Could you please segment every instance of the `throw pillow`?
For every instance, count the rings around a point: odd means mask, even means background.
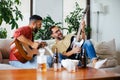
[[[0,49],[2,56],[3,59],[8,59],[9,57],[9,51],[5,48],[0,48]]]
[[[105,41],[99,43],[95,46],[96,54],[102,59],[104,59],[110,57],[116,56],[116,50],[115,39],[113,39],[107,42]]]
[[[14,39],[0,39],[0,50],[2,54],[3,59],[8,59],[9,57],[10,45],[13,40]]]
[[[107,42],[106,41],[100,42],[95,46],[96,53],[97,55],[100,59],[96,64],[96,68],[102,68],[115,67],[117,65],[116,54],[116,50],[115,39],[113,39]]]

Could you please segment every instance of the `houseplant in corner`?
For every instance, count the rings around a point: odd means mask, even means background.
[[[2,22],[6,22],[4,23],[11,25],[11,29],[18,28],[18,26],[17,22],[20,18],[22,21],[23,15],[22,17],[21,11],[18,10],[18,5],[22,4],[21,3],[20,0],[0,0],[0,24],[1,26]]]
[[[70,33],[75,32],[76,35],[79,28],[81,19],[82,19],[83,13],[83,8],[80,8],[79,4],[76,2],[75,3],[75,10],[71,12],[70,13],[70,14],[66,16],[65,20],[66,24],[67,22],[68,28],[63,28],[65,29],[69,32],[66,33]],[[85,28],[86,36],[91,30],[91,28],[86,26]]]
[[[49,28],[54,25],[56,25],[60,27],[60,24],[63,24],[60,22],[56,22],[52,19],[50,15],[47,15],[47,16],[43,18],[42,27],[43,28],[39,29],[39,30],[35,35],[34,33],[34,38],[35,40],[39,39],[43,40],[47,40],[51,39]]]

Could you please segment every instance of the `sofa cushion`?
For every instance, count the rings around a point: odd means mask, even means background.
[[[117,51],[117,56],[116,54],[117,57],[116,58],[118,62],[119,66],[120,64],[120,51]]]
[[[8,59],[9,57],[10,45],[13,40],[14,39],[0,39],[0,50],[2,54],[2,58],[4,59]]]
[[[115,39],[111,39],[113,40],[107,41],[96,42],[92,40],[91,40],[95,48],[95,50],[97,55],[100,59],[100,61],[96,64],[96,68],[104,68],[108,67],[106,68],[110,67],[114,67],[118,65],[117,54],[116,48]],[[105,60],[105,64],[104,62]]]
[[[0,48],[0,49],[2,56],[3,59],[8,59],[9,57],[9,51],[5,48]]]
[[[9,64],[9,59],[2,59],[2,63]]]
[[[107,42],[106,41],[100,42],[96,45],[95,46],[96,54],[102,59],[108,58],[111,57],[116,57],[116,50],[115,39],[113,39]]]
[[[2,54],[0,50],[0,64],[2,61]]]
[[[4,70],[17,69],[21,69],[16,67],[15,67],[8,64],[0,64],[0,70]]]

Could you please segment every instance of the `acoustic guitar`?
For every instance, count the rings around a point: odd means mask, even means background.
[[[26,44],[19,41],[20,40],[15,39],[12,44],[12,49],[15,56],[20,62],[24,63],[32,59],[35,54],[39,52],[37,51],[39,50],[31,48],[30,46]],[[41,42],[39,45],[38,49],[47,45],[46,42]]]

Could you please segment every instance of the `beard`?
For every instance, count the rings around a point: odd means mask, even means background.
[[[33,29],[34,33],[37,33],[39,29],[37,28],[35,28]]]
[[[57,38],[59,40],[65,39],[64,38],[64,37],[61,33]]]
[[[61,40],[63,39],[63,37],[59,37],[56,39]]]

